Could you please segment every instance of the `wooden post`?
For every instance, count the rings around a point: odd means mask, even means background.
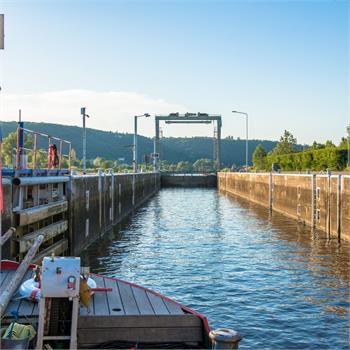
[[[72,309],[71,328],[70,345],[70,349],[77,349],[77,325],[78,321],[79,305],[79,297],[75,297],[73,298]]]
[[[16,229],[13,227],[11,227],[5,234],[0,237],[0,246],[3,246],[8,239],[16,232]]]
[[[31,262],[42,242],[44,238],[44,235],[39,235],[35,240],[32,246],[29,250],[22,262],[17,269],[15,274],[5,289],[0,296],[0,316],[1,318],[6,309],[13,295],[18,288],[25,274],[26,273]]]

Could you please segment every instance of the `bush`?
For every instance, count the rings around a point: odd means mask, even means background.
[[[328,147],[328,148],[309,150],[302,152],[288,154],[282,155],[268,154],[266,158],[267,170],[271,170],[272,163],[278,163],[280,166],[282,171],[302,171],[307,170],[320,171],[329,169],[336,171],[345,170],[347,163],[347,150],[338,148]]]

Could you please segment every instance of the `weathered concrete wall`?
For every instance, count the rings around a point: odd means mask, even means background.
[[[217,187],[217,179],[216,175],[201,175],[197,174],[185,175],[178,174],[174,175],[165,175],[165,174],[161,176],[161,186],[164,187]]]
[[[325,232],[328,232],[328,203],[329,199],[328,188],[328,176],[317,176],[316,181],[316,214],[315,227]]]
[[[341,183],[341,189],[342,187],[340,203],[341,203],[341,221],[340,226],[341,232],[341,236],[346,239],[350,241],[350,176],[342,176]]]
[[[276,211],[327,233],[329,237],[339,238],[343,239],[350,240],[350,176],[342,175],[330,175],[294,174],[242,173],[218,173],[218,186],[219,190],[241,197],[269,208],[271,210]]]
[[[312,221],[312,175],[294,175],[272,174],[272,209],[301,222],[311,225]]]
[[[99,237],[112,228],[113,225],[119,222],[127,215],[160,189],[160,175],[156,173],[122,174],[107,174],[101,173],[100,175],[86,176],[71,176],[67,183],[67,193],[64,194],[65,204],[68,199],[68,215],[63,218],[68,226],[68,233],[64,229],[63,236],[66,244],[59,254],[66,252],[73,255],[78,255],[82,250]],[[14,187],[11,183],[11,178],[3,178],[3,186],[5,210],[2,217],[2,233],[12,226],[16,226],[14,208]],[[18,242],[11,239],[1,248],[2,258],[16,259],[20,259],[17,249],[10,249],[18,246]],[[43,254],[49,249],[60,242],[53,241],[46,243],[50,246],[43,246]],[[50,224],[57,221],[49,221],[55,217],[54,214],[48,219]],[[24,234],[32,234],[33,230],[29,231]],[[33,224],[40,224],[42,220]]]
[[[232,194],[240,196],[249,200],[268,207],[269,205],[269,198],[270,176],[269,174],[261,174],[239,173],[234,173],[236,176],[232,176],[233,173],[218,173],[218,188]]]
[[[270,179],[270,175],[268,174],[256,174],[256,177],[252,174],[250,174],[250,193],[249,191],[250,200],[254,202],[262,205],[268,207],[269,205],[269,197]]]
[[[141,173],[136,175],[132,174],[104,174],[93,176],[86,176],[72,177],[70,185],[70,191],[69,232],[71,245],[71,254],[77,255],[87,246],[110,229],[144,201],[160,189],[159,174],[153,173]]]

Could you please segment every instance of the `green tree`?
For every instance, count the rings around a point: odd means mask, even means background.
[[[105,159],[101,157],[96,157],[93,161],[93,166],[96,168],[101,168],[103,164],[105,161]]]
[[[188,173],[191,172],[192,168],[192,166],[190,162],[186,161],[181,161],[177,163],[176,170],[178,172],[184,173]]]
[[[5,166],[12,167],[14,164],[16,156],[17,138],[17,132],[13,132],[8,134],[8,136],[4,139],[2,149],[3,162]],[[28,149],[24,151],[28,157],[28,162],[30,162],[32,158],[32,152],[27,150],[31,150],[33,147],[33,136],[30,134],[25,134],[24,137],[24,148]]]
[[[348,147],[348,142],[347,138],[343,137],[342,137],[341,141],[338,147],[341,149],[347,149]]]
[[[213,161],[209,159],[198,159],[193,165],[194,170],[197,172],[204,172],[202,173],[213,172],[214,170]]]
[[[253,154],[253,164],[254,168],[258,170],[262,170],[266,168],[266,152],[264,148],[261,144],[258,144]]]
[[[334,143],[330,140],[327,140],[325,144],[325,148],[335,148],[336,147]]]
[[[296,147],[297,141],[294,137],[289,131],[285,130],[283,135],[281,136],[279,141],[275,148],[272,151],[273,154],[278,155],[293,153],[296,151]]]
[[[2,149],[3,164],[6,166],[11,167],[13,164],[15,157],[15,151],[17,140],[17,134],[16,132],[12,132],[4,139]]]
[[[323,149],[325,148],[325,145],[322,144],[315,141],[314,141],[311,146],[310,149],[310,150]]]

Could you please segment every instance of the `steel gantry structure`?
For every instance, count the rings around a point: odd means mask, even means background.
[[[214,162],[215,168],[218,172],[220,170],[221,158],[221,134],[222,120],[221,115],[215,115],[204,113],[190,113],[182,114],[176,113],[172,113],[168,115],[155,115],[155,130],[154,153],[155,157],[154,159],[156,170],[160,171],[159,170],[160,166],[159,160],[160,162],[160,122],[164,120],[166,124],[205,124],[216,123],[214,131],[213,143],[214,147]]]

